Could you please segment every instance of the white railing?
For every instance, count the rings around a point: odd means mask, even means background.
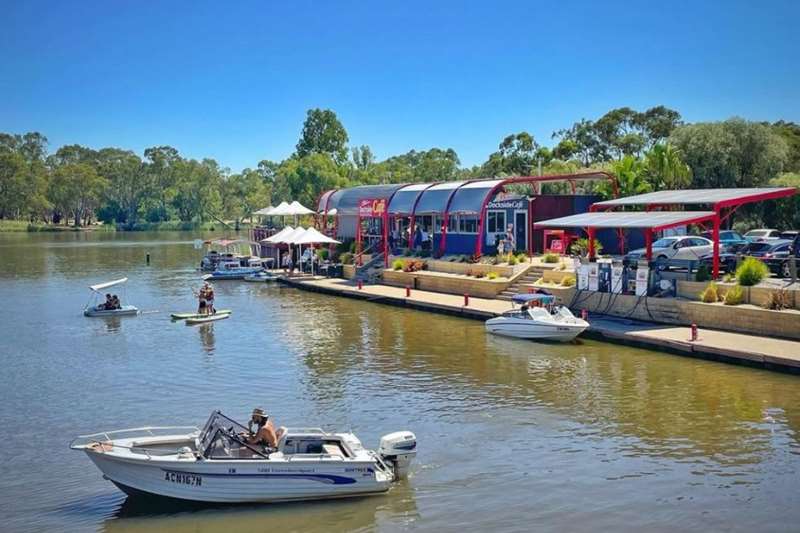
[[[117,448],[133,450],[137,450],[144,453],[149,458],[151,455],[151,450],[137,446],[132,446],[122,445],[113,441],[123,439],[133,439],[145,437],[182,436],[187,436],[200,431],[198,427],[194,426],[159,426],[157,427],[146,427],[116,430],[79,436],[71,441],[69,447],[72,449],[79,449],[88,447],[92,445],[100,445],[104,447]]]

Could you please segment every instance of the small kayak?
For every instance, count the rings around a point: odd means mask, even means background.
[[[173,313],[170,315],[173,320],[183,320],[190,319],[205,318],[209,316],[214,316],[222,314],[226,314],[228,315],[233,312],[230,310],[217,310],[214,315],[210,315],[194,313]]]
[[[221,320],[228,319],[231,313],[223,314],[218,313],[214,315],[207,315],[200,318],[196,318],[186,319],[185,322],[186,325],[197,325],[211,322]]]

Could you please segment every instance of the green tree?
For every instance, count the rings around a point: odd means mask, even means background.
[[[776,177],[782,171],[787,160],[788,150],[786,142],[769,127],[755,122],[749,122],[739,118],[733,118],[722,122],[702,123],[680,126],[674,130],[670,138],[670,143],[680,150],[693,175],[692,185],[698,188],[745,187],[761,186]]]
[[[108,184],[108,180],[98,174],[94,168],[87,163],[67,163],[57,167],[51,180],[49,193],[51,202],[65,214],[73,218],[75,227],[88,222],[101,199]]]
[[[325,190],[347,187],[351,185],[346,175],[347,168],[339,165],[328,154],[318,153],[312,153],[304,157],[288,159],[281,164],[276,173],[275,188],[276,201],[285,201],[296,200],[308,207],[314,206],[317,198]]]
[[[247,168],[240,173],[229,176],[222,184],[222,208],[225,218],[234,218],[237,229],[242,218],[251,217],[253,212],[268,205],[270,201],[270,186],[265,183],[259,171]]]
[[[653,188],[657,190],[686,188],[691,182],[692,173],[690,168],[683,160],[680,150],[668,143],[656,144],[644,157],[644,170],[646,178]]]
[[[180,156],[178,150],[170,146],[156,146],[145,149],[144,154],[147,179],[153,188],[154,194],[149,197],[147,203],[149,207],[147,219],[152,222],[168,220],[171,214],[169,210],[177,193],[178,177],[179,169],[185,168],[184,161]]]
[[[483,175],[490,176],[530,175],[537,166],[537,155],[543,155],[536,152],[540,149],[533,136],[524,131],[509,135],[502,140],[497,151],[491,154],[483,166]]]
[[[800,125],[793,122],[787,122],[782,120],[772,124],[772,130],[783,138],[787,145],[788,151],[785,169],[789,172],[800,172]]]
[[[175,191],[172,201],[172,206],[176,209],[179,219],[184,222],[190,222],[196,220],[202,221],[218,215],[221,207],[221,195],[222,171],[216,161],[207,158],[201,161],[181,159],[175,162]]]
[[[107,203],[103,209],[105,216],[97,215],[108,222],[112,220],[123,223],[131,229],[137,222],[141,211],[146,201],[154,196],[156,192],[154,184],[155,177],[136,154],[130,151],[113,148],[104,148],[97,152],[99,174],[108,180],[109,185],[106,191],[106,196]]]
[[[307,112],[307,117],[304,123],[301,137],[297,144],[296,149],[297,156],[301,158],[314,153],[327,154],[339,164],[344,164],[347,159],[347,144],[349,140],[347,132],[334,112],[330,110],[312,109]]]

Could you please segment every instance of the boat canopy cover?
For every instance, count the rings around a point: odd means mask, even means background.
[[[512,297],[512,301],[519,304],[526,303],[533,301],[537,301],[543,304],[550,304],[554,303],[555,299],[554,295],[538,293],[534,293],[532,294],[517,294]]]
[[[388,209],[390,214],[397,215],[411,215],[415,203],[420,194],[432,184],[428,183],[418,183],[405,186],[396,192],[392,199]]]
[[[223,247],[227,247],[234,244],[245,242],[244,240],[240,239],[216,239],[214,240],[208,240],[204,241],[205,244],[222,246]]]
[[[90,289],[95,292],[98,292],[104,289],[121,284],[126,283],[129,279],[126,277],[120,279],[97,284],[90,286]]]
[[[336,191],[331,197],[327,207],[330,209],[336,208],[339,216],[345,215],[354,216],[358,215],[358,206],[360,200],[373,199],[389,199],[398,189],[402,188],[406,184],[387,184],[385,185],[374,185],[360,186]]]
[[[505,180],[484,180],[468,183],[459,188],[455,193],[452,200],[448,211],[451,213],[469,213],[476,214],[480,213],[483,206],[487,201],[486,197],[490,194],[493,189]]]
[[[449,198],[454,189],[456,189],[465,183],[464,181],[453,181],[434,185],[423,192],[416,209],[416,214],[444,213]]]

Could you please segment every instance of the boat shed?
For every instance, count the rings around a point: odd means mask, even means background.
[[[533,225],[534,220],[583,212],[599,198],[595,195],[576,195],[575,182],[583,180],[610,180],[616,191],[616,180],[610,173],[590,173],[547,176],[532,176],[425,183],[362,186],[325,192],[319,198],[317,207],[320,226],[328,235],[341,239],[354,238],[367,241],[369,249],[381,241],[390,241],[394,247],[422,248],[435,256],[450,254],[469,254],[480,255],[485,251],[494,252],[498,240],[506,237],[507,232],[513,232],[514,249],[532,252],[542,245],[542,235],[535,235]],[[566,182],[571,185],[573,194],[539,195],[541,182]],[[531,184],[535,193],[530,196],[514,195],[505,191],[507,186]],[[328,214],[335,210],[336,214],[330,228]],[[420,228],[423,238],[419,236],[412,228]]]

